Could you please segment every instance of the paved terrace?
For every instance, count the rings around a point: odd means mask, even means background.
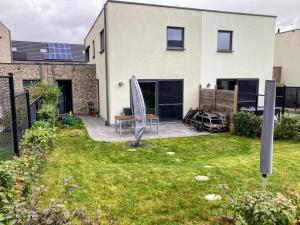
[[[134,141],[134,128],[126,128],[122,129],[122,134],[116,133],[116,129],[113,127],[109,127],[105,126],[105,122],[101,119],[88,116],[81,116],[81,118],[85,124],[87,128],[89,135],[93,140],[98,141],[116,142],[129,141]],[[191,127],[185,125],[181,123],[167,123],[161,122],[159,125],[159,134],[156,133],[156,125],[153,126],[151,131],[148,125],[146,131],[143,136],[143,139],[156,139],[163,138],[182,137],[195,136],[208,135],[208,132],[201,132],[197,131]]]

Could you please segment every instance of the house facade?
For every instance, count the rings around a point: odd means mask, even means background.
[[[19,93],[22,92],[38,82],[58,85],[61,90],[61,95],[59,105],[59,111],[63,114],[71,111],[77,114],[87,114],[92,108],[98,110],[98,83],[96,79],[96,69],[94,64],[85,64],[85,58],[84,45],[80,44],[54,43],[23,41],[17,41],[11,40],[9,29],[0,22],[0,77],[10,73],[14,74],[15,92]],[[0,106],[4,104],[0,98]],[[0,86],[0,94],[1,92],[1,84]]]
[[[138,78],[143,92],[148,113],[156,113],[164,120],[180,120],[189,109],[197,107],[199,103],[199,87],[212,88],[230,89],[235,82],[244,83],[243,88],[246,92],[251,91],[263,93],[264,89],[264,81],[272,78],[274,47],[274,34],[276,17],[271,16],[214,11],[127,2],[108,1],[99,15],[85,39],[86,55],[88,63],[96,64],[96,75],[99,80],[100,106],[100,115],[110,123],[114,124],[114,116],[120,114],[123,108],[131,106],[130,87],[130,78],[133,74]],[[256,90],[246,90],[251,88]]]
[[[300,66],[299,62],[300,58],[300,29],[296,29],[298,30],[293,30],[276,34],[275,39],[274,65],[274,78],[282,85],[293,87],[300,87]]]

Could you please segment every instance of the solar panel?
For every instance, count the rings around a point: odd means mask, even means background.
[[[73,58],[71,50],[70,45],[65,43],[48,43],[48,52],[46,53],[44,53],[44,59],[47,60],[55,60],[72,61],[73,59]]]

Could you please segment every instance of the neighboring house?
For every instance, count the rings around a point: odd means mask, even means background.
[[[99,81],[100,103],[100,115],[110,123],[114,124],[114,116],[120,114],[123,108],[131,106],[130,89],[130,76],[135,75],[139,80],[144,96],[148,113],[157,113],[162,120],[181,120],[186,112],[191,108],[197,107],[199,103],[199,86],[213,88],[218,84],[218,88],[225,89],[233,89],[235,84],[239,84],[239,90],[256,94],[264,92],[264,81],[272,78],[274,47],[274,34],[276,17],[272,16],[216,11],[147,4],[112,1],[108,1],[85,38],[86,55],[88,63],[96,64],[96,74]],[[240,107],[253,100],[253,96],[249,98],[245,95],[240,94]]]
[[[296,29],[298,30],[293,30],[276,34],[275,39],[274,67],[274,77],[277,81],[283,85],[296,87],[300,87],[300,29]]]
[[[11,48],[11,34],[9,29],[0,21],[0,63],[9,63],[12,61]]]
[[[6,75],[9,73],[14,73],[15,89],[16,92],[20,92],[41,81],[52,84],[57,84],[61,90],[61,96],[59,105],[60,113],[67,113],[71,111],[75,113],[86,114],[92,107],[97,109],[99,100],[97,94],[98,85],[96,77],[95,65],[86,65],[85,60],[84,45],[77,44],[57,43],[34,42],[28,41],[10,41],[10,31],[0,23],[0,55],[0,75]]]

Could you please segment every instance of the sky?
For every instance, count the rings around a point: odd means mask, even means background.
[[[80,44],[84,42],[84,38],[101,10],[105,0],[0,0],[0,19],[11,31],[13,40],[56,42],[63,42]],[[126,0],[128,1],[179,6],[206,9],[232,11],[260,14],[277,15],[277,27],[282,31],[300,28],[300,0]]]

